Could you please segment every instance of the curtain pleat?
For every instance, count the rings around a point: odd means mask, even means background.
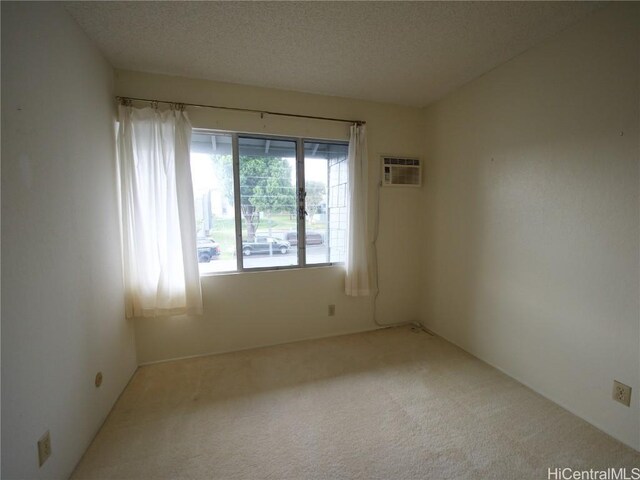
[[[346,271],[345,282],[345,293],[350,296],[369,296],[370,288],[368,268],[369,248],[367,220],[368,176],[368,166],[366,129],[365,125],[352,125],[351,130],[348,154],[349,184],[348,195],[349,203],[347,237],[347,250],[345,262]]]
[[[148,317],[169,315],[202,313],[202,299],[197,259],[195,218],[189,157],[190,153],[191,125],[185,112],[177,110],[160,111],[153,108],[136,109],[122,104],[119,108],[119,122],[117,148],[120,183],[124,279],[126,299],[126,313],[128,317]]]

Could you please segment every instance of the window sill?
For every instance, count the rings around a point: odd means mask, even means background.
[[[200,273],[200,278],[214,277],[238,275],[243,274],[275,272],[290,271],[298,271],[322,269],[334,267],[343,267],[345,262],[337,262],[335,263],[317,264],[305,266],[286,266],[274,268],[275,267],[254,268],[250,268],[239,271],[217,272],[210,272]]]

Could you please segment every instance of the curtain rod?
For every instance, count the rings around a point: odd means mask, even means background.
[[[217,109],[256,113],[260,113],[261,117],[265,114],[269,115],[321,120],[326,121],[338,122],[364,125],[367,121],[337,118],[286,113],[235,107],[218,106],[214,105],[198,104],[179,102],[171,102],[162,100],[158,100],[130,97],[115,96],[119,102],[134,101],[169,104],[174,104],[192,107]]]

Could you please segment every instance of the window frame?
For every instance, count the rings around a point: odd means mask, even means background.
[[[324,144],[336,144],[348,146],[349,142],[345,140],[325,139],[306,137],[299,137],[283,135],[232,131],[204,128],[193,128],[191,133],[230,135],[232,147],[232,161],[234,196],[234,213],[236,260],[236,270],[216,272],[200,272],[200,276],[211,276],[258,272],[290,270],[344,265],[344,261],[307,264],[306,259],[306,205],[304,200],[305,182],[304,146],[306,142]],[[275,139],[296,142],[296,209],[297,255],[298,265],[292,265],[257,267],[245,267],[242,251],[242,223],[240,177],[240,164],[239,137],[246,137],[269,140]],[[327,243],[328,255],[330,247]],[[301,243],[300,239],[305,239]]]

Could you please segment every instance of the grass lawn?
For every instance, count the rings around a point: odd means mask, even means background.
[[[233,258],[235,249],[235,220],[232,218],[217,218],[213,217],[213,226],[210,232],[209,238],[211,238],[220,244],[221,252],[220,259],[227,259]],[[296,231],[297,227],[296,217],[288,214],[273,215],[269,218],[264,218],[259,222],[257,233],[259,235],[268,235],[271,227],[271,232],[274,237],[282,237],[287,231]],[[324,230],[325,223],[307,223],[308,228]],[[246,238],[246,224],[244,218],[242,223],[243,229],[242,233],[244,238]]]

